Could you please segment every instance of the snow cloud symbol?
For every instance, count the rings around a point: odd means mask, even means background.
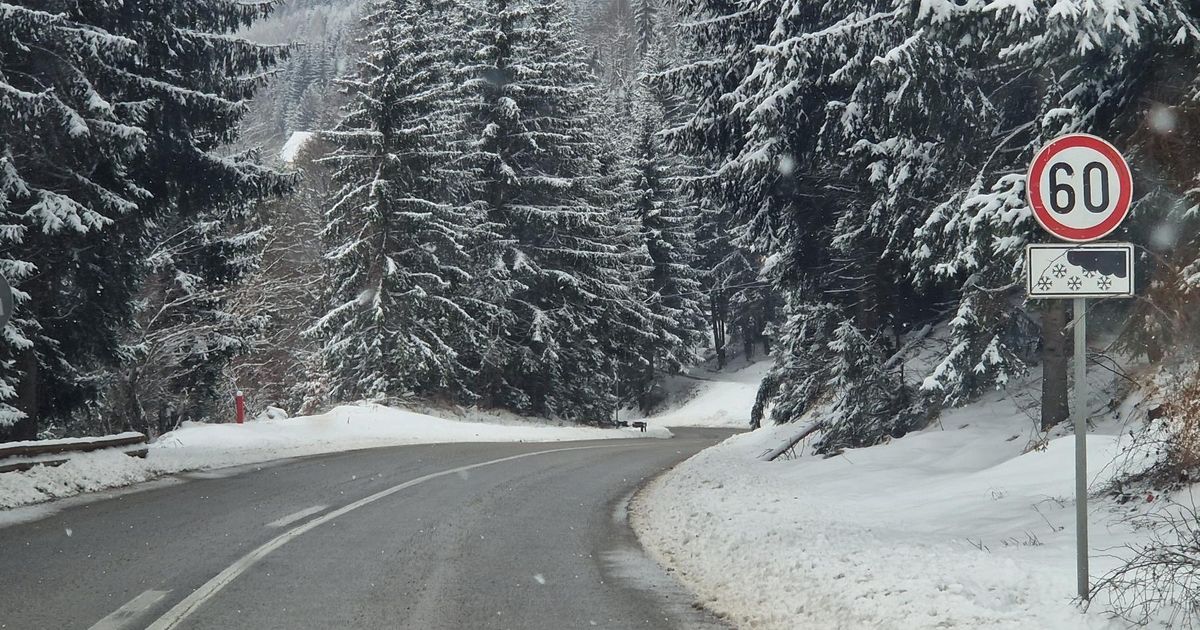
[[[1126,262],[1126,256],[1124,252],[1115,250],[1080,250],[1067,253],[1067,259],[1070,264],[1081,268],[1088,272],[1096,272],[1103,276],[1114,276],[1118,278],[1125,278],[1128,273]]]

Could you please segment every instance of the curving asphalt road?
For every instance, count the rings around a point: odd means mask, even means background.
[[[627,500],[644,481],[732,433],[726,430],[674,429],[677,438],[536,444],[456,444],[397,447],[291,460],[259,469],[186,475],[187,483],[161,483],[110,499],[74,504],[38,520],[0,528],[0,629],[247,628],[251,629],[350,628],[565,630],[575,628],[723,629],[720,622],[692,605],[691,596],[642,552],[624,517]]]

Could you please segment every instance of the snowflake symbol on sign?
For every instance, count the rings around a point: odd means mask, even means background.
[[[1092,278],[1096,276],[1097,272],[1093,270],[1088,270],[1083,274],[1087,278]]]
[[[1065,276],[1067,272],[1067,268],[1060,263],[1053,268],[1052,272],[1056,277],[1061,278]]]
[[[1101,277],[1098,281],[1099,288],[1102,290],[1108,290],[1112,285],[1111,279],[1106,276],[1105,277]]]
[[[1036,284],[1038,289],[1044,291],[1048,291],[1052,287],[1053,283],[1047,276],[1042,276]]]
[[[1082,284],[1081,280],[1077,277],[1073,276],[1067,283],[1069,289],[1073,291],[1077,291],[1081,288]]]

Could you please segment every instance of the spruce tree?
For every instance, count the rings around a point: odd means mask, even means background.
[[[634,27],[637,37],[637,53],[643,57],[650,53],[659,42],[658,25],[659,21],[658,8],[653,0],[636,0],[633,13]]]
[[[500,308],[487,322],[488,336],[480,348],[478,390],[484,403],[523,412],[584,421],[599,421],[609,416],[616,369],[612,359],[613,347],[644,337],[645,326],[638,326],[643,310],[633,289],[636,276],[620,243],[630,236],[617,208],[603,206],[597,121],[598,98],[583,56],[559,3],[552,0],[490,0],[470,10],[467,49],[479,51],[461,71],[467,135],[461,145],[471,168],[469,197],[486,218],[483,228],[488,234],[479,262],[483,300]]]
[[[471,281],[465,246],[477,222],[470,209],[453,203],[441,166],[447,159],[447,135],[453,128],[452,112],[445,106],[448,96],[447,60],[452,36],[445,16],[417,1],[376,0],[363,20],[366,55],[355,74],[342,81],[352,96],[343,123],[320,137],[334,148],[326,160],[334,166],[333,182],[338,187],[326,216],[328,309],[313,329],[322,339],[321,355],[331,382],[329,396],[334,400],[399,398],[409,394],[445,393],[458,399],[469,395],[463,380],[470,374],[460,358],[462,349],[476,345],[478,331],[468,293]]]
[[[662,109],[650,95],[643,92],[635,107],[635,137],[633,147],[633,209],[640,222],[640,231],[651,263],[646,276],[647,305],[653,316],[655,342],[646,352],[646,374],[642,382],[642,409],[648,412],[651,400],[645,396],[656,377],[656,372],[675,374],[696,362],[698,349],[703,345],[706,324],[703,309],[700,273],[696,268],[694,218],[689,216],[679,189],[678,167],[663,146],[660,134],[665,124]]]
[[[241,5],[214,0],[183,3],[149,0],[135,3],[72,3],[57,15],[40,12],[21,2],[0,8],[0,155],[2,160],[4,274],[16,287],[20,307],[0,352],[2,377],[0,420],[17,439],[34,437],[43,417],[65,418],[98,394],[91,372],[121,360],[123,336],[134,314],[134,299],[147,270],[145,256],[163,226],[198,219],[203,209],[281,190],[283,181],[245,156],[217,156],[215,150],[233,138],[246,101],[261,84],[280,51],[236,38],[231,34],[269,12],[271,4]]]

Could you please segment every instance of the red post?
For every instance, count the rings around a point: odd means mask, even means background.
[[[236,414],[236,420],[237,424],[243,424],[245,415],[245,405],[243,392],[239,390],[235,394]]]

